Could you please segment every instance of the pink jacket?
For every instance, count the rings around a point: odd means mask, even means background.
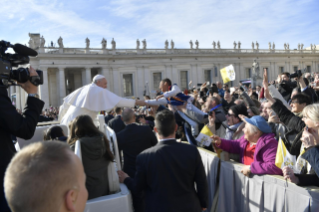
[[[260,174],[282,175],[282,170],[275,165],[275,161],[278,143],[275,138],[275,134],[269,133],[268,134],[264,134],[259,138],[257,142],[256,147],[254,154],[254,161],[251,165],[251,173],[262,175]],[[244,153],[248,141],[243,136],[237,140],[231,140],[221,139],[221,143],[218,147],[230,153],[240,154],[241,163],[243,163]]]

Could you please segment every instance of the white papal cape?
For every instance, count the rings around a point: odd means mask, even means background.
[[[73,119],[80,115],[89,115],[95,121],[99,112],[102,111],[109,111],[115,107],[134,107],[135,103],[135,100],[122,98],[111,92],[108,89],[102,88],[93,83],[82,87],[76,90],[64,98],[64,102],[60,107],[59,119],[60,123],[67,126]]]

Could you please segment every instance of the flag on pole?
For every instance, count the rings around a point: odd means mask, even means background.
[[[230,66],[224,67],[224,68],[220,70],[221,75],[224,83],[228,83],[230,81],[234,81],[235,79],[235,71],[233,65],[228,65]]]
[[[276,156],[275,163],[276,166],[281,169],[285,167],[286,166],[291,167],[289,168],[293,169],[294,173],[300,173],[300,171],[301,171],[297,165],[296,158],[296,156],[290,154],[285,145],[283,142],[282,138],[280,137],[278,144]]]

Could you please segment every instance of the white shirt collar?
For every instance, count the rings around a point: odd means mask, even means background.
[[[175,140],[175,138],[167,138],[165,139],[160,139],[159,142],[165,141],[168,140]]]

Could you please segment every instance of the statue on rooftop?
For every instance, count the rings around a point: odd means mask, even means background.
[[[289,50],[290,46],[289,48],[289,43],[287,43],[287,50]]]
[[[268,43],[269,47],[269,50],[271,50],[271,42]]]
[[[275,43],[273,41],[272,49],[275,50]]]
[[[147,47],[147,43],[145,38],[142,42],[143,46],[144,51]]]
[[[175,41],[171,40],[171,49],[174,49],[174,42]]]
[[[140,43],[139,39],[137,39],[136,44],[136,48],[137,50],[140,49]]]
[[[221,48],[220,41],[218,41],[217,44],[217,48],[220,49]]]
[[[259,44],[256,40],[256,49],[259,50]]]
[[[236,49],[237,44],[234,40],[233,46],[234,44],[234,49]]]
[[[213,49],[216,49],[216,42],[214,40],[212,44],[213,45]]]
[[[45,40],[43,36],[42,35],[40,42],[40,47],[42,47],[43,48],[45,44]]]
[[[190,43],[190,49],[193,49],[193,43],[191,39],[189,43]]]
[[[90,46],[90,39],[89,41],[88,36],[85,40],[86,46],[86,48],[89,48]]]
[[[238,41],[238,49],[241,49],[241,43],[242,42]]]
[[[300,43],[298,43],[298,50],[300,50]]]
[[[60,36],[57,42],[58,42],[59,48],[64,48],[63,41],[62,37]]]
[[[288,44],[284,43],[284,49],[287,50],[287,45]]]
[[[254,45],[255,45],[253,41],[252,43],[252,48],[254,51]]]
[[[304,45],[305,44],[301,43],[301,50],[303,50]]]
[[[113,37],[111,42],[112,46],[112,50],[115,50],[116,48],[116,43]]]
[[[165,42],[165,48],[167,51],[169,43],[167,39]]]
[[[199,44],[198,40],[195,41],[196,49],[199,49]]]
[[[310,48],[311,46],[311,50],[313,50],[313,45],[311,43]]]
[[[107,41],[103,38],[101,42],[102,46],[102,49],[106,49],[107,45]]]

